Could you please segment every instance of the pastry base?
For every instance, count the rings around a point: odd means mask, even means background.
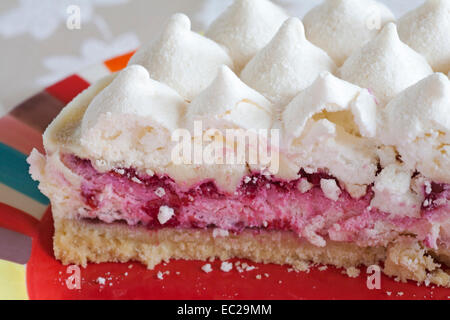
[[[450,275],[442,270],[436,258],[440,256],[450,257],[450,250],[440,250],[438,255],[425,251],[419,243],[410,237],[401,237],[387,247],[361,247],[355,244],[328,241],[326,247],[318,247],[300,239],[294,233],[287,231],[258,231],[248,230],[238,234],[230,234],[226,237],[213,237],[213,229],[185,229],[167,228],[152,230],[137,226],[129,226],[124,223],[107,224],[95,221],[62,219],[55,218],[54,250],[55,256],[65,264],[77,264],[85,266],[89,263],[139,261],[151,269],[161,262],[172,259],[205,260],[214,257],[224,260],[232,258],[243,258],[258,262],[290,265],[301,271],[306,271],[311,264],[326,264],[349,269],[363,265],[384,264],[384,273],[402,281],[411,280],[434,283],[441,286],[450,287]]]

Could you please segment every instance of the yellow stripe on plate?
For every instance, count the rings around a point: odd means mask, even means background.
[[[0,184],[0,202],[4,203],[8,205],[16,208],[31,215],[39,220],[41,219],[46,210],[48,206],[41,203],[31,198],[26,195],[11,188],[1,183]]]
[[[26,284],[26,280],[25,265],[18,264],[4,260],[0,260],[0,300],[27,300],[28,298]]]

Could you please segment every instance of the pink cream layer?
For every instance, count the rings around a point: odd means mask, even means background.
[[[391,218],[389,214],[369,207],[373,194],[371,189],[361,199],[354,199],[344,190],[336,202],[325,197],[319,185],[322,178],[333,179],[325,173],[308,174],[301,172],[314,186],[309,192],[301,193],[297,187],[298,181],[278,181],[256,173],[243,181],[236,192],[230,195],[220,191],[212,181],[205,181],[186,191],[181,188],[169,177],[156,175],[152,176],[138,174],[134,169],[118,169],[105,173],[98,173],[88,160],[83,160],[71,155],[65,155],[62,159],[66,166],[83,178],[81,195],[87,209],[80,214],[80,218],[98,219],[108,223],[119,220],[125,221],[130,225],[140,224],[152,229],[164,227],[201,228],[213,227],[234,232],[239,232],[247,228],[258,230],[290,230],[314,244],[322,246],[327,238],[337,241],[352,241],[367,245],[385,244],[402,233],[414,234],[430,247],[435,248],[439,245],[450,243],[450,239],[441,235],[436,225],[448,225],[450,218],[450,207],[448,203],[450,196],[450,185],[432,184],[432,191],[426,198],[436,204],[422,209],[421,218]],[[168,206],[174,210],[174,215],[162,225],[157,218],[160,206]]]

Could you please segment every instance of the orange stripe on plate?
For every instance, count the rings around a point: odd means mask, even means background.
[[[126,67],[130,58],[136,52],[134,51],[131,52],[114,58],[113,58],[104,62],[104,63],[111,72],[115,72],[120,70]]]
[[[37,148],[42,154],[44,150],[42,143],[42,134],[35,129],[29,126],[10,115],[6,115],[0,119],[0,142],[1,142],[25,154],[29,154],[33,148]]]

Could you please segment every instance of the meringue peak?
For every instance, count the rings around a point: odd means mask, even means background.
[[[264,47],[273,37],[281,25],[288,17],[284,10],[267,0],[235,0],[232,5],[215,20],[210,26],[206,33],[206,36],[227,47],[234,62],[236,71],[240,71],[256,53]]]
[[[392,100],[385,108],[384,113],[386,117],[386,128],[383,132],[383,141],[387,144],[392,144],[409,143],[418,137],[422,137],[427,133],[433,130],[447,131],[450,135],[450,81],[443,73],[434,73],[416,84],[405,90]]]
[[[176,13],[170,17],[169,21],[166,28],[165,33],[168,37],[169,35],[176,34],[178,30],[191,31],[191,22],[189,18],[184,14],[180,13]]]
[[[373,91],[378,100],[380,105],[384,105],[389,102],[392,98],[403,90],[419,81],[429,75],[433,72],[424,57],[400,41],[395,23],[388,23],[380,32],[378,35],[361,48],[356,51],[349,57],[338,71],[338,76],[343,79],[359,86]]]
[[[322,72],[312,84],[307,88],[299,93],[286,107],[282,115],[282,119],[287,135],[293,138],[300,137],[307,123],[307,121],[315,116],[320,115],[320,119],[324,118],[340,126],[351,134],[371,137],[375,136],[376,130],[376,104],[374,99],[368,91],[338,78],[327,72]]]
[[[82,132],[87,133],[97,122],[102,115],[118,116],[127,115],[150,119],[156,124],[170,131],[177,128],[179,119],[187,105],[181,96],[175,91],[164,84],[150,78],[148,72],[144,67],[137,65],[132,65],[118,73],[115,79],[92,100],[85,113],[82,122]]]
[[[306,30],[307,38],[313,43],[326,51],[335,61],[338,65],[342,65],[349,56],[369,40],[376,36],[380,28],[387,23],[395,20],[393,13],[384,5],[374,0],[327,0],[315,7],[306,14],[303,20]]]
[[[175,89],[178,93],[188,100],[192,100],[197,94],[208,86],[214,78],[220,66],[224,64],[233,67],[231,59],[225,49],[215,42],[192,31],[190,20],[186,15],[178,13],[171,17],[165,29],[157,40],[139,49],[136,53],[130,60],[129,65],[134,64],[139,64],[147,68],[151,78],[164,83]]]
[[[401,156],[405,166],[412,170],[417,170],[427,177],[437,182],[450,183],[450,81],[444,74],[436,73],[431,75],[405,90],[393,99],[384,109],[382,113],[384,128],[380,132],[380,139],[383,144],[395,146]]]
[[[398,20],[400,38],[407,44],[425,57],[434,70],[434,71],[446,73],[450,71],[450,0],[428,0],[421,6],[407,13]]]
[[[210,86],[197,96],[190,105],[186,117],[188,127],[192,127],[195,120],[203,120],[204,129],[214,128],[215,129],[237,128],[250,129],[269,129],[272,123],[272,105],[266,98],[245,84],[226,66],[222,66],[219,71],[217,76]]]
[[[277,33],[267,46],[262,49],[246,66],[241,74],[242,80],[249,85],[260,92],[275,104],[279,106],[289,102],[297,93],[310,85],[322,71],[335,72],[336,66],[330,57],[321,49],[315,46],[308,41],[305,36],[305,31],[302,23],[298,18],[292,17],[285,21]]]

